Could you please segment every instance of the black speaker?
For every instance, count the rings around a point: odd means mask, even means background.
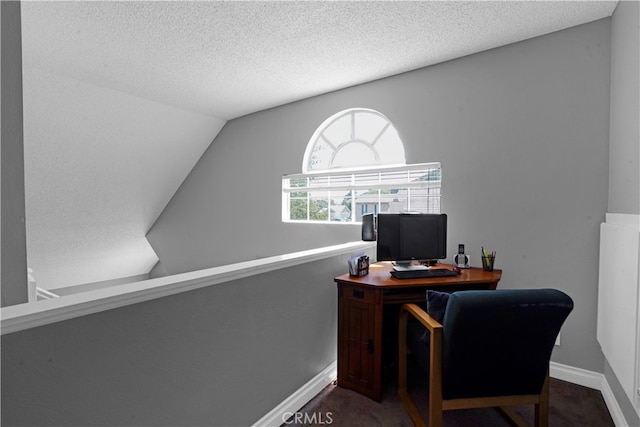
[[[376,218],[373,213],[369,213],[362,216],[362,241],[376,241],[376,229],[375,222]]]

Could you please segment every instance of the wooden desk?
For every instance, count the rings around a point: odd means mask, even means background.
[[[480,268],[463,269],[461,275],[435,278],[407,279],[396,279],[390,275],[391,263],[372,263],[368,276],[356,277],[344,274],[335,278],[338,289],[338,385],[358,392],[380,402],[382,393],[383,369],[397,358],[397,318],[400,305],[406,303],[424,303],[426,299],[426,290],[431,289],[449,292],[460,290],[483,289],[495,289],[501,277],[502,271],[485,272]],[[440,265],[434,268],[451,268],[451,265]]]

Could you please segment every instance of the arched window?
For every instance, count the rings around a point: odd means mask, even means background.
[[[314,133],[307,147],[303,161],[302,172],[306,173],[345,167],[350,168],[362,166],[399,165],[405,164],[404,147],[398,133],[392,123],[382,114],[374,110],[359,108],[354,108],[337,113],[323,122]]]
[[[301,174],[285,175],[282,180],[283,198],[282,221],[319,222],[360,222],[363,214],[385,212],[417,212],[440,213],[440,195],[441,171],[439,163],[406,165],[403,144],[393,124],[381,113],[371,109],[354,108],[342,111],[328,118],[316,129],[307,146],[303,160]]]

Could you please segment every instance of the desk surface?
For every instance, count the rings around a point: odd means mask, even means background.
[[[480,283],[496,283],[501,280],[502,270],[496,269],[490,272],[482,270],[482,268],[473,267],[468,269],[462,269],[460,274],[456,276],[450,276],[430,278],[400,279],[393,277],[390,273],[393,265],[389,262],[378,262],[370,265],[369,274],[361,277],[356,276],[352,276],[347,273],[334,278],[335,282],[366,286],[385,289],[422,286],[436,283],[440,286],[453,285],[470,285]],[[444,264],[440,264],[432,268],[441,268],[452,269],[451,265]]]

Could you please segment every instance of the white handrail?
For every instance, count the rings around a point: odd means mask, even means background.
[[[365,242],[359,241],[292,253],[232,264],[196,271],[120,285],[75,294],[65,295],[32,303],[18,304],[0,309],[0,331],[2,335],[52,323],[116,308],[243,278],[304,263],[373,248],[375,242]],[[348,265],[345,259],[345,272]]]
[[[39,287],[36,287],[36,294],[39,299],[46,299],[59,298],[60,296],[54,293]]]

